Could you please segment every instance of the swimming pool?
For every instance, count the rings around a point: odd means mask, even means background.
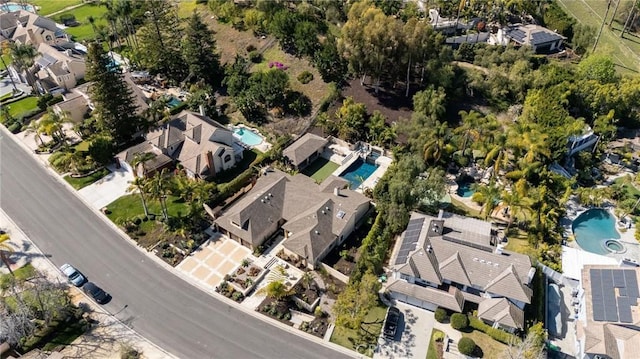
[[[472,190],[472,186],[474,183],[472,179],[466,177],[461,179],[455,182],[459,185],[456,191],[457,195],[464,198],[472,197],[475,192],[476,191]]]
[[[614,252],[619,252],[624,250],[624,246],[616,240],[621,238],[615,227],[616,218],[607,211],[603,209],[590,209],[581,214],[573,221],[572,228],[576,241],[582,249],[592,253],[604,255]]]
[[[378,168],[378,165],[372,164],[365,161],[361,159],[363,158],[359,158],[349,166],[340,176],[350,182],[350,189],[356,189]]]
[[[183,103],[176,98],[172,96],[171,96],[167,102],[167,106],[171,107],[169,108],[174,108]]]
[[[14,3],[8,3],[0,5],[0,11],[15,12],[13,11],[24,10],[34,13],[36,12],[34,7],[30,5],[22,5]]]
[[[243,143],[249,146],[255,146],[261,144],[263,141],[262,137],[256,132],[246,128],[239,127],[234,129],[234,133],[238,136]]]

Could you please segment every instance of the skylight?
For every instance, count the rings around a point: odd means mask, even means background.
[[[337,213],[336,217],[340,219],[343,219],[346,214],[347,213],[341,210]]]

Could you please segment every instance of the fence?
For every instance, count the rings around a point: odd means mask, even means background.
[[[327,271],[330,275],[346,284],[348,284],[349,280],[349,277],[329,266],[324,263],[320,262],[319,265],[322,268]]]

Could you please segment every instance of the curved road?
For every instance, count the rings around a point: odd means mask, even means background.
[[[169,352],[181,358],[342,358],[343,354],[268,324],[220,301],[187,283],[142,253],[122,237],[108,224],[57,180],[3,130],[1,144],[0,206],[47,256],[58,266],[65,262],[72,263],[113,296],[113,300],[104,307],[142,335]]]

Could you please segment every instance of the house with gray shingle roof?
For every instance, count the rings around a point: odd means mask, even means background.
[[[307,133],[301,137],[292,144],[283,150],[283,155],[286,161],[293,167],[299,170],[304,168],[320,156],[325,149],[328,143],[327,139],[311,133]]]
[[[42,43],[67,47],[71,47],[72,42],[70,36],[61,29],[57,27],[56,23],[50,19],[30,12],[25,10],[19,10],[17,11],[0,13],[0,35],[5,38],[21,44],[29,44],[36,48]]]
[[[507,30],[506,35],[512,41],[518,45],[531,46],[534,52],[545,54],[560,51],[562,46],[562,42],[567,38],[553,31],[541,26],[533,24],[528,24],[526,25],[517,25]]]
[[[336,246],[342,243],[364,219],[370,207],[370,202],[364,195],[348,189],[348,184],[345,180],[331,177],[326,180],[332,187],[318,185],[310,178],[301,174],[292,176],[278,170],[272,170],[264,173],[256,182],[255,186],[237,202],[215,219],[216,224],[221,232],[245,246],[254,249],[273,236],[280,233],[284,238],[283,247],[286,254],[295,256],[303,260],[312,269]]]
[[[158,154],[150,160],[140,164],[135,170],[136,175],[147,176],[167,166],[167,158],[180,164],[186,172],[189,177],[205,179],[213,177],[218,173],[229,169],[242,159],[242,148],[234,145],[233,134],[229,129],[204,115],[188,111],[182,111],[166,124],[150,131],[146,134],[144,143],[132,147],[122,152],[116,156],[121,164],[127,168],[131,168],[131,163],[135,156],[141,153]]]
[[[407,228],[398,242],[391,258],[393,274],[387,285],[386,289],[394,299],[426,309],[435,310],[438,306],[460,313],[467,303],[478,307],[478,317],[491,325],[513,332],[524,327],[524,306],[530,304],[533,293],[530,286],[535,270],[528,256],[503,250],[499,245],[490,223],[441,211],[437,217],[413,212]]]

